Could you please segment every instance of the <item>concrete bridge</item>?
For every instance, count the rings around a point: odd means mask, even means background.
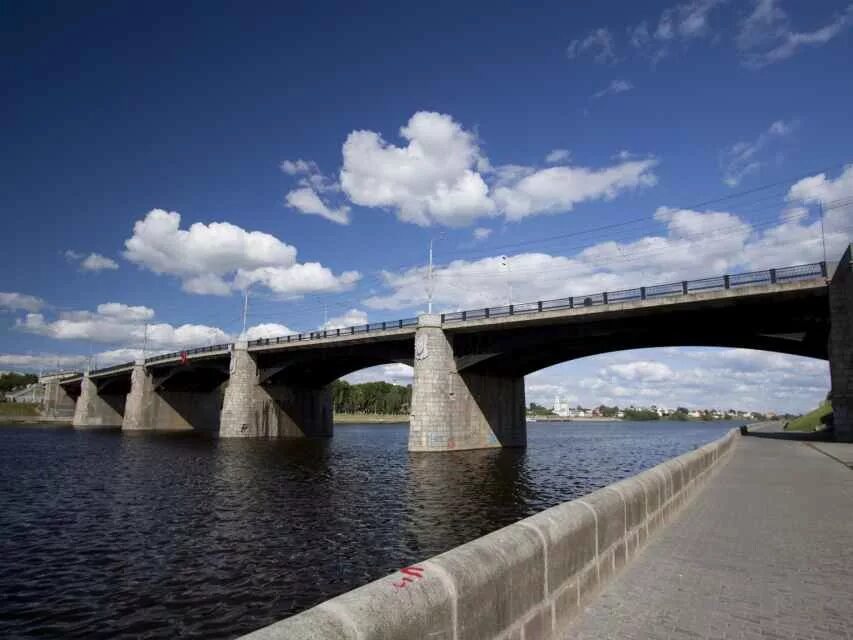
[[[76,427],[120,426],[124,431],[193,429],[227,437],[329,437],[333,432],[330,383],[342,376],[369,366],[400,362],[415,367],[408,443],[410,451],[439,451],[526,445],[524,375],[554,364],[599,353],[644,347],[691,346],[741,347],[822,358],[830,362],[837,437],[853,441],[853,277],[850,246],[830,276],[825,262],[554,300],[472,310],[352,327],[192,349],[83,373],[61,374],[43,378],[46,415],[72,412]]]

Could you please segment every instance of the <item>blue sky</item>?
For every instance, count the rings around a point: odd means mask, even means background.
[[[509,295],[520,301],[821,259],[816,203],[830,202],[825,228],[830,259],[850,240],[853,187],[850,125],[853,6],[846,2],[692,0],[684,3],[540,3],[535,9],[512,3],[436,3],[417,8],[281,3],[205,4],[204,10],[154,3],[106,7],[18,3],[2,20],[3,76],[8,99],[2,102],[5,248],[0,295],[0,369],[125,359],[141,348],[146,324],[152,351],[229,339],[240,331],[241,289],[250,287],[252,335],[412,316],[426,307],[426,246],[432,237],[438,264],[434,303],[443,310],[505,303]],[[720,400],[743,408],[801,410],[816,402],[829,386],[825,363],[723,350],[691,349],[611,354],[551,368],[528,379],[528,397],[547,401],[557,394],[589,404],[606,401],[709,406]],[[394,366],[353,376],[406,380],[407,370]],[[743,385],[725,385],[736,374]]]

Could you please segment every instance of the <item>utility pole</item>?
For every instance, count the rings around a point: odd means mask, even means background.
[[[822,241],[823,251],[823,259],[825,265],[827,262],[827,254],[825,234],[824,223],[824,207],[823,202],[821,199],[818,203],[820,216],[820,224]]]
[[[513,296],[511,276],[510,264],[508,256],[504,255],[501,258],[501,265],[505,268],[507,272],[508,294],[508,304],[511,305],[513,304],[512,300]]]
[[[245,341],[246,337],[247,322],[248,308],[249,288],[248,285],[244,291],[244,300],[242,318],[242,326],[241,339]]]
[[[143,362],[147,359],[148,336],[148,323],[146,322],[144,326],[144,332],[143,343],[142,356]]]
[[[433,286],[433,239],[430,237],[428,256],[428,274],[427,276],[428,280],[427,284],[428,302],[428,313],[432,315]]]

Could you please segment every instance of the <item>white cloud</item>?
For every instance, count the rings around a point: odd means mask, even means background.
[[[606,28],[599,28],[590,32],[585,38],[572,40],[567,47],[566,54],[569,59],[574,59],[586,54],[590,54],[597,63],[611,63],[617,60],[614,50],[614,40],[610,31]]]
[[[218,328],[204,325],[188,324],[176,326],[166,323],[153,323],[154,311],[144,306],[130,306],[119,303],[106,303],[98,306],[96,311],[62,311],[55,320],[48,321],[42,313],[29,313],[15,323],[17,328],[24,331],[60,340],[79,340],[101,343],[122,343],[141,346],[145,342],[147,325],[147,343],[152,348],[170,349],[226,342],[230,341],[230,336]]]
[[[580,202],[603,199],[612,200],[623,191],[653,186],[658,182],[653,170],[658,160],[651,158],[642,160],[623,162],[613,166],[597,170],[580,167],[560,166],[537,170],[509,185],[495,187],[494,200],[509,220],[518,220],[531,215],[569,211]]]
[[[827,362],[808,358],[742,349],[702,348],[672,348],[668,349],[645,349],[598,355],[558,365],[526,376],[527,399],[550,407],[555,395],[589,408],[603,404],[625,406],[648,406],[652,404],[673,410],[679,406],[700,409],[732,409],[802,413],[816,406],[824,397],[830,387]]]
[[[652,361],[636,361],[627,363],[611,365],[601,371],[601,375],[614,377],[629,381],[646,382],[657,382],[671,380],[675,375],[672,369],[667,365],[663,363]]]
[[[721,153],[721,163],[724,173],[723,182],[731,187],[737,187],[746,176],[758,172],[767,162],[759,156],[769,146],[776,141],[791,134],[798,124],[794,121],[786,121],[779,120],[774,122],[752,142],[740,141]]]
[[[624,80],[614,80],[606,87],[592,95],[596,99],[609,95],[615,95],[632,90],[635,86],[631,83]]]
[[[319,329],[336,329],[368,324],[368,314],[364,311],[352,308],[340,316],[329,318],[324,324],[320,325]]]
[[[47,370],[66,369],[70,369],[82,367],[87,361],[87,357],[78,355],[54,354],[26,354],[0,353],[0,367],[10,367],[14,369],[28,370],[37,370],[42,369]]]
[[[45,306],[44,300],[35,296],[14,292],[0,292],[0,311],[27,311],[34,312],[38,311]]]
[[[529,215],[569,211],[579,202],[613,198],[626,190],[654,185],[657,181],[652,169],[658,162],[653,158],[620,163],[600,169],[566,165],[544,168],[513,164],[494,165],[481,153],[477,136],[464,128],[449,115],[420,110],[399,130],[406,146],[398,146],[383,139],[379,133],[366,130],[354,131],[349,134],[342,148],[343,163],[340,173],[340,185],[344,193],[354,205],[391,210],[400,220],[423,226],[436,224],[452,227],[471,225],[479,218],[501,216],[513,221]],[[344,222],[346,207],[331,209],[307,186],[288,194],[301,210]],[[314,164],[300,160],[287,163],[287,171],[297,176],[313,170]],[[554,149],[545,157],[548,163],[564,163],[570,156],[566,149]],[[625,91],[628,84],[620,81],[613,84],[614,91]]]
[[[756,69],[788,59],[797,53],[801,48],[822,46],[837,37],[853,23],[853,5],[849,5],[844,11],[833,16],[822,26],[811,31],[796,31],[792,26],[788,15],[778,4],[778,0],[755,0],[753,11],[741,22],[736,41],[745,65]]]
[[[303,187],[302,188],[290,191],[286,196],[286,201],[289,206],[305,214],[318,215],[331,221],[339,224],[346,225],[350,222],[349,216],[350,208],[347,206],[343,206],[333,209],[323,202],[317,194],[311,188]]]
[[[117,270],[119,267],[118,263],[109,258],[96,253],[92,253],[81,262],[81,268],[86,271]]]
[[[404,147],[398,147],[385,141],[378,133],[363,130],[350,133],[343,146],[343,165],[340,176],[342,188],[354,204],[363,206],[393,208],[401,220],[426,226],[434,222],[451,226],[462,226],[481,216],[495,214],[495,206],[488,196],[488,186],[476,170],[480,154],[475,136],[465,130],[448,115],[422,111],[413,115],[406,126],[400,128],[400,135],[409,143]]]
[[[545,161],[550,164],[555,164],[567,161],[570,157],[570,151],[566,149],[555,149],[550,152],[546,155]]]
[[[252,340],[278,337],[290,334],[297,333],[285,325],[274,323],[262,323],[248,328],[246,332],[247,336],[247,340]]]
[[[662,13],[654,34],[656,39],[666,41],[677,39],[689,39],[703,37],[710,33],[709,16],[713,10],[724,4],[726,0],[692,0],[666,9]]]
[[[352,384],[358,384],[368,382],[383,381],[404,386],[409,385],[413,383],[413,370],[411,366],[401,363],[392,363],[368,368],[347,375],[342,378]]]
[[[819,261],[823,259],[822,236],[826,239],[827,255],[830,260],[837,259],[849,243],[853,232],[853,203],[844,199],[853,197],[853,166],[849,166],[834,180],[821,175],[802,180],[792,186],[788,195],[789,205],[781,212],[778,222],[755,227],[736,213],[724,211],[700,211],[662,207],[655,212],[655,220],[664,227],[664,232],[627,241],[607,241],[589,246],[571,255],[554,255],[543,253],[523,253],[509,256],[509,269],[503,266],[500,255],[473,260],[456,260],[435,270],[433,302],[442,310],[470,309],[507,304],[512,286],[514,302],[545,300],[743,271]],[[426,298],[426,267],[416,267],[398,272],[381,272],[383,287],[363,302],[368,308],[381,309],[420,308]],[[802,206],[822,199],[840,200],[849,204],[825,209],[823,235],[817,213]]]
[[[109,258],[97,253],[90,253],[87,257],[85,254],[69,249],[64,252],[65,258],[70,262],[79,262],[82,270],[95,272],[103,270],[116,270],[120,267],[117,262]]]
[[[201,294],[227,295],[231,290],[259,282],[284,297],[292,297],[318,291],[340,291],[351,287],[361,276],[356,271],[348,271],[338,276],[318,263],[297,263],[297,249],[266,233],[245,230],[228,222],[194,223],[187,229],[180,229],[181,217],[179,213],[155,209],[135,223],[133,236],[125,241],[125,258],[156,273],[174,275],[181,279],[185,292]]]
[[[493,232],[493,230],[489,228],[482,227],[478,227],[473,230],[473,236],[475,240],[479,241],[487,239]]]

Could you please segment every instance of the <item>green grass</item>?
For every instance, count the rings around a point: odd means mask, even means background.
[[[39,405],[27,403],[10,403],[2,402],[0,405],[0,416],[17,416],[32,417],[40,415],[39,410]]]
[[[821,418],[832,412],[831,402],[825,401],[819,407],[812,411],[789,422],[785,429],[789,431],[812,432],[822,427]]]

